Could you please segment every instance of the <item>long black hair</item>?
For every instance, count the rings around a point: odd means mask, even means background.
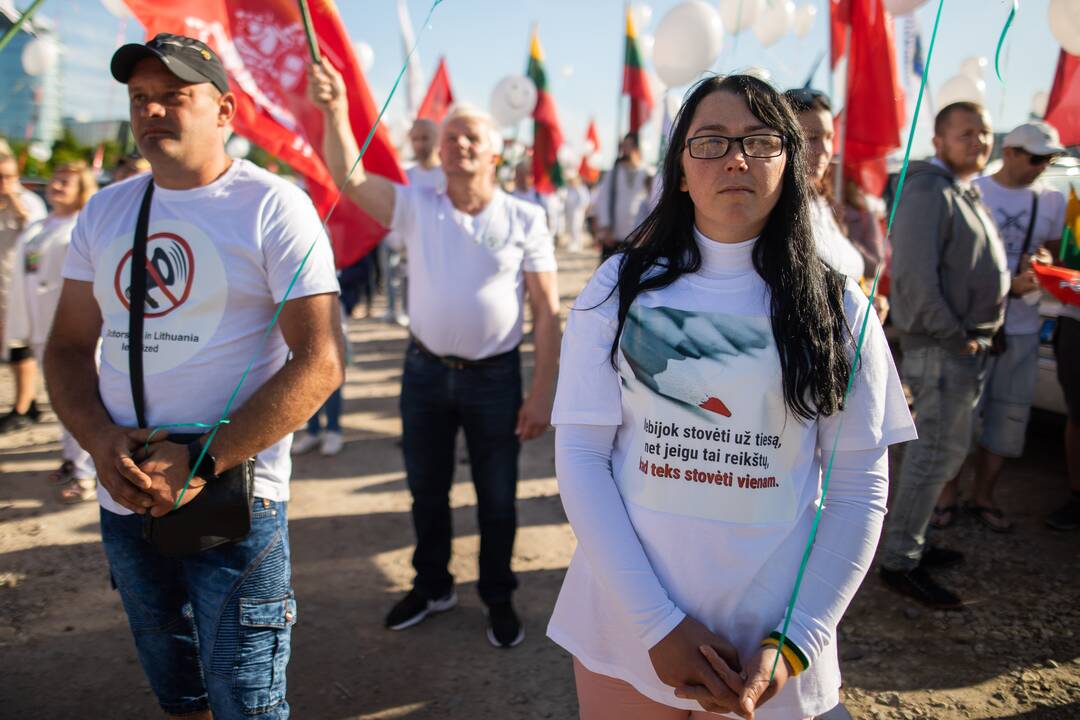
[[[630,307],[640,293],[669,286],[682,275],[699,271],[703,259],[694,237],[694,205],[688,192],[681,191],[682,153],[695,112],[704,98],[720,90],[743,98],[756,119],[783,136],[786,161],[780,196],[752,252],[753,265],[770,290],[771,324],[782,370],[785,404],[795,416],[808,420],[840,410],[851,364],[849,353],[853,341],[844,315],[844,277],[831,270],[817,257],[810,223],[803,140],[799,124],[787,100],[770,85],[748,74],[705,78],[692,88],[676,118],[662,170],[662,192],[655,208],[629,236],[626,250],[622,253],[618,279],[618,326],[610,357],[616,363],[619,341]]]

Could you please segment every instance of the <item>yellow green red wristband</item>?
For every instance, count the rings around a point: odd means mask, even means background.
[[[780,652],[792,668],[792,677],[799,675],[809,667],[810,663],[807,657],[800,648],[792,642],[791,638],[785,638],[782,647],[780,642],[781,638],[781,633],[774,631],[761,642],[761,647],[780,647]]]

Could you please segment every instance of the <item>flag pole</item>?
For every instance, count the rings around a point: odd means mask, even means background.
[[[309,49],[313,63],[321,65],[322,59],[314,29],[307,0],[298,0],[301,15]]]
[[[32,17],[44,0],[35,0],[31,6],[27,10],[23,12],[21,16],[0,40],[0,50],[3,50],[10,41],[17,33],[20,28]]]
[[[846,61],[845,66],[844,100],[839,129],[839,151],[837,155],[838,164],[835,171],[834,204],[837,209],[841,209],[843,201],[844,162],[847,137],[847,124],[850,112],[849,102],[852,70],[851,65],[851,43],[852,27],[849,21],[845,28],[845,40],[844,53]]]
[[[624,36],[624,46],[623,53],[620,64],[623,74],[623,80],[620,80],[617,98],[615,145],[616,149],[616,163],[618,160],[618,149],[621,142],[622,130],[622,115],[625,73],[626,52],[625,47],[626,40]],[[625,36],[626,18],[630,8],[630,4],[628,1],[624,3],[624,9],[620,24],[624,29]]]

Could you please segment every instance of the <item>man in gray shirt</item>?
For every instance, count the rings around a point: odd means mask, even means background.
[[[935,118],[935,156],[931,161],[911,163],[905,191],[896,210],[892,236],[892,320],[901,333],[902,375],[912,392],[919,439],[907,446],[885,530],[880,573],[887,586],[932,607],[957,610],[963,601],[932,578],[928,570],[961,562],[961,553],[926,545],[926,532],[934,504],[944,484],[958,472],[970,449],[974,412],[985,383],[987,359],[992,337],[1001,325],[1009,279],[1001,240],[971,181],[986,166],[993,145],[989,115],[977,103],[959,102],[944,107]]]

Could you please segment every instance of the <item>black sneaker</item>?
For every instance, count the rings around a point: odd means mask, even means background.
[[[1080,528],[1080,498],[1074,495],[1067,503],[1051,514],[1045,520],[1046,524],[1053,529],[1061,531],[1074,531]]]
[[[35,424],[41,421],[42,412],[37,405],[36,400],[32,400],[27,412],[26,415]]]
[[[429,599],[414,588],[391,609],[385,620],[385,626],[392,630],[402,630],[418,624],[431,614],[448,611],[457,605],[457,595],[452,589],[447,595],[437,599]]]
[[[524,629],[510,602],[506,602],[494,604],[488,608],[488,619],[487,638],[494,647],[501,648],[511,648],[517,646],[524,640],[525,634]]]
[[[928,545],[924,551],[919,563],[919,567],[930,569],[942,569],[955,566],[964,561],[964,553],[958,551],[931,545]]]
[[[29,411],[26,413],[20,413],[13,409],[8,413],[0,418],[0,434],[10,433],[25,429],[34,423]]]
[[[880,576],[885,585],[894,591],[912,598],[932,608],[943,610],[960,610],[963,606],[963,602],[959,597],[936,582],[923,567],[919,566],[910,571],[889,570],[883,567],[879,569]]]

